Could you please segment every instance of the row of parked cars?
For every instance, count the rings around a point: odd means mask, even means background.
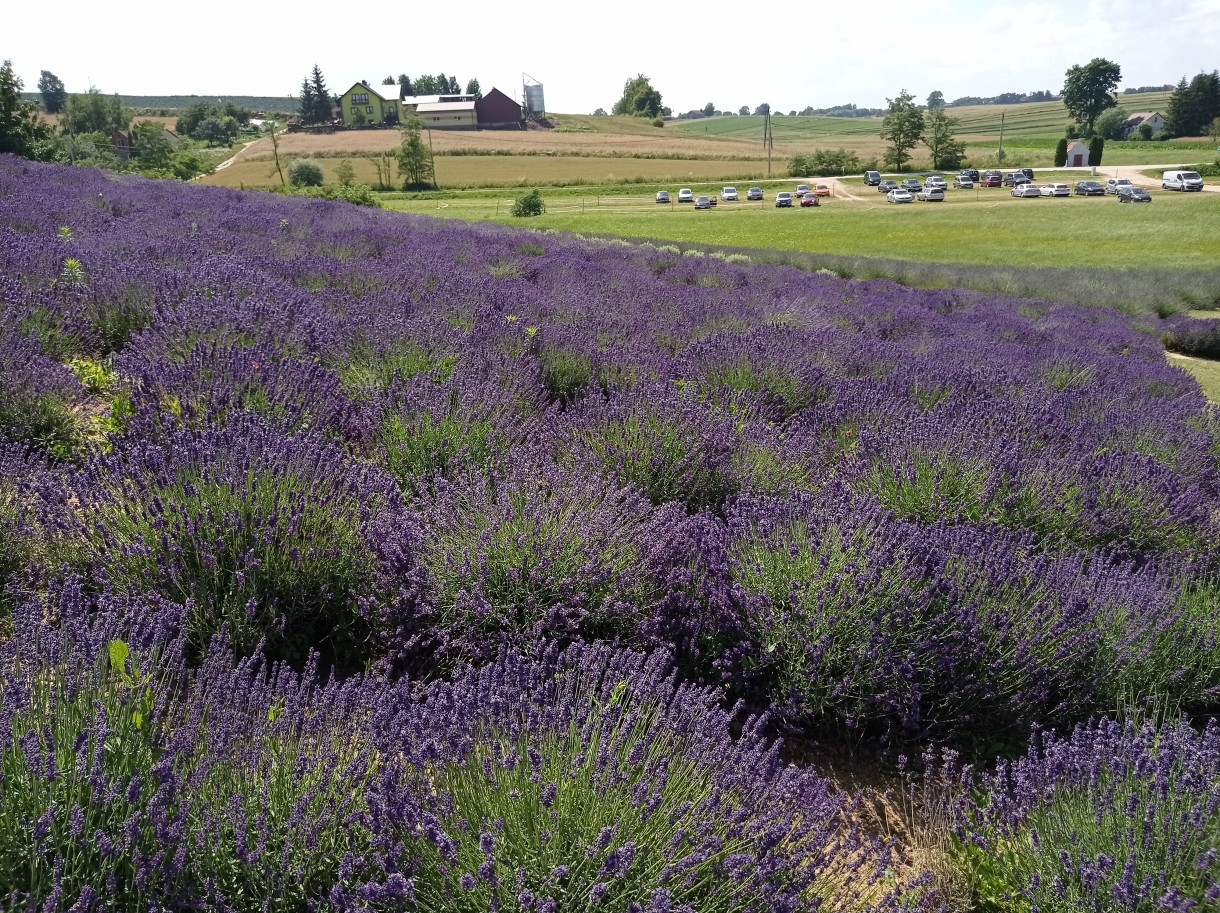
[[[819,206],[821,197],[828,196],[832,193],[828,184],[820,183],[812,188],[807,184],[798,184],[794,192],[782,191],[777,193],[775,199],[776,208],[791,207],[795,198],[801,206]],[[677,203],[693,203],[695,209],[709,209],[717,204],[717,198],[712,195],[695,195],[690,188],[681,188],[677,194]],[[719,199],[726,202],[735,202],[739,200],[738,190],[733,186],[723,186]],[[764,191],[758,187],[750,187],[746,194],[747,201],[763,201]],[[655,199],[656,203],[667,204],[671,202],[669,190],[658,190]]]
[[[1033,183],[1034,171],[1028,167],[1005,173],[993,169],[981,173],[975,169],[964,169],[953,179],[952,187],[960,189],[972,189],[976,182],[981,186],[992,187],[1011,186],[1011,196],[1021,198],[1068,196],[1072,195],[1095,196],[1113,195],[1121,202],[1151,202],[1151,195],[1143,188],[1135,185],[1126,178],[1110,178],[1104,184],[1091,180],[1078,181],[1071,189],[1068,184],[1055,182],[1039,185]],[[949,185],[940,175],[929,176],[922,184],[917,178],[907,178],[898,182],[881,178],[879,172],[865,172],[865,185],[876,186],[879,192],[886,193],[888,202],[943,201]],[[1165,172],[1162,185],[1163,189],[1202,190],[1202,181],[1196,172]],[[1197,180],[1197,185],[1187,182],[1190,174]]]

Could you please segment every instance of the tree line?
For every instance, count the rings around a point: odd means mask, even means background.
[[[149,120],[135,121],[117,94],[106,95],[93,86],[85,93],[68,93],[62,81],[50,71],[42,70],[38,85],[47,112],[58,116],[58,129],[39,115],[37,104],[22,98],[23,83],[14,71],[10,60],[0,65],[0,153],[9,153],[34,160],[55,161],[185,179],[210,171],[213,163],[192,139],[208,144],[227,145],[241,127],[249,122],[250,114],[231,105],[210,107],[202,102],[178,121],[178,135],[170,134],[161,123]],[[121,159],[114,143],[115,131],[126,132],[131,158]]]

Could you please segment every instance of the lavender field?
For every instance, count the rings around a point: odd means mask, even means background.
[[[544,911],[1203,910],[1220,897],[1220,681],[1220,414],[1186,373],[1166,364],[1159,323],[1105,308],[859,281],[721,257],[412,217],[320,201],[143,180],[0,158],[0,904],[5,910]],[[798,759],[813,744],[843,746],[889,770],[912,811],[903,829],[878,828],[862,800]]]

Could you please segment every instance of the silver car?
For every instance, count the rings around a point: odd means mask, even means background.
[[[778,208],[786,207],[791,208],[793,204],[793,194],[790,192],[783,191],[785,192],[777,192],[775,199],[775,206]]]
[[[960,189],[973,189],[974,183],[972,179],[967,175],[957,175],[953,181],[953,187]]]
[[[1056,197],[1060,196],[1067,197],[1071,195],[1071,191],[1067,184],[1061,183],[1049,183],[1041,186],[1040,190],[1041,196],[1052,197]]]
[[[721,197],[722,201],[732,201],[736,202],[738,199],[738,194],[736,188],[732,186],[726,186],[722,188]]]
[[[683,188],[678,191],[677,201],[680,203],[688,203],[693,202],[694,197],[692,190],[688,188]]]
[[[891,203],[909,203],[913,202],[913,198],[909,190],[900,187],[890,190],[887,194],[887,201]]]
[[[1041,191],[1039,187],[1031,182],[1026,182],[1014,185],[1011,191],[1011,196],[1016,197],[1035,198],[1041,196]]]

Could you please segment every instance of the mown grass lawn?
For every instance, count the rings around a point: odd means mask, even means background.
[[[946,203],[888,204],[880,197],[875,201],[832,200],[815,209],[775,210],[773,203],[725,205],[699,213],[687,207],[649,206],[642,197],[632,201],[567,196],[551,201],[546,215],[525,221],[511,218],[507,199],[458,198],[442,201],[392,200],[389,208],[478,221],[487,220],[583,233],[934,262],[1069,267],[1154,267],[1190,269],[1212,268],[1220,258],[1220,195],[1156,193],[1152,204],[1119,204],[1113,197],[1012,199],[1007,190],[950,193]]]
[[[1169,354],[1170,364],[1183,369],[1192,375],[1198,382],[1205,396],[1214,403],[1220,404],[1220,361],[1211,360],[1185,356],[1176,354]]]

